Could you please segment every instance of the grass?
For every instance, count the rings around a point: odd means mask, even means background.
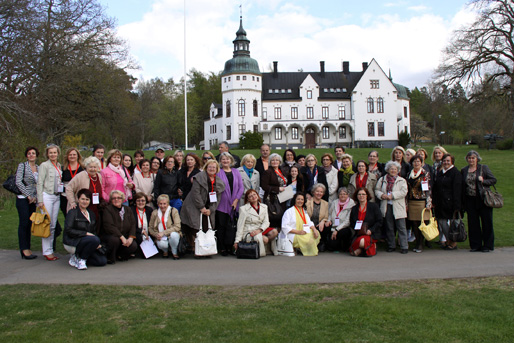
[[[477,146],[450,146],[446,149],[456,157],[456,167],[460,169],[467,165],[465,161],[465,156],[469,150],[474,149],[480,153],[483,159],[482,163],[487,164],[490,168],[498,181],[497,185],[497,189],[504,197],[504,208],[500,209],[495,209],[493,214],[495,235],[495,246],[514,246],[514,230],[511,229],[512,225],[512,214],[514,211],[514,182],[511,182],[510,175],[514,169],[514,151],[510,150],[505,151],[478,149]],[[2,210],[0,210],[0,219],[2,223],[0,229],[0,249],[17,249],[17,231],[18,219],[13,198],[12,202],[6,201]],[[367,155],[371,149],[366,148],[364,149],[347,149],[347,152],[353,156],[354,161],[362,159],[367,161]],[[316,155],[319,161],[321,161],[321,156],[327,152],[334,153],[329,149],[305,149],[301,150],[295,150],[297,154],[305,154],[312,153]],[[390,159],[391,149],[375,149],[379,151],[380,161],[384,162]],[[258,157],[260,154],[259,150],[233,150],[232,152],[240,157],[247,153],[251,153]],[[38,251],[40,244],[40,239],[33,239],[33,250]],[[433,146],[431,144],[422,146],[431,154]],[[58,251],[65,253],[60,243],[61,237],[59,237],[58,244]],[[468,242],[458,244],[465,248],[469,247]],[[64,219],[61,213],[59,221],[64,225]],[[284,150],[275,150],[271,152],[276,152],[282,155]],[[147,154],[153,155],[153,151],[148,151]],[[127,153],[131,154],[135,151],[126,151]],[[202,153],[201,151],[195,151],[198,155]],[[166,151],[167,155],[171,154],[171,151]]]
[[[153,286],[149,287],[70,285],[18,285],[0,286],[0,300],[3,309],[0,315],[0,331],[3,341],[16,342],[36,341],[41,342],[139,342],[143,341],[202,342],[479,342],[511,342],[514,322],[513,277],[410,281],[375,283],[295,285],[247,287],[203,287]]]

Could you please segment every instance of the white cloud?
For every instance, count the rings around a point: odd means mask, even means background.
[[[408,10],[418,12],[423,12],[428,10],[430,9],[426,6],[422,5],[417,5],[419,6],[412,6],[408,7]]]

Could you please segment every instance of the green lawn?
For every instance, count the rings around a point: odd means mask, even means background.
[[[260,342],[507,342],[511,343],[514,323],[513,277],[409,281],[376,283],[293,285],[240,287],[106,286],[78,285],[18,285],[0,286],[2,310],[0,314],[0,332],[4,342]]]

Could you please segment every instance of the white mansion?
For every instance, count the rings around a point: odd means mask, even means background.
[[[320,70],[315,72],[279,72],[275,61],[273,72],[261,74],[257,61],[250,57],[249,42],[241,21],[234,44],[233,58],[227,61],[222,76],[222,84],[223,104],[211,104],[210,118],[204,122],[205,138],[204,142],[206,151],[223,141],[227,141],[231,147],[238,145],[240,135],[249,130],[261,132],[265,143],[269,143],[273,149],[331,147],[338,145],[358,147],[370,144],[381,145],[387,148],[397,145],[399,132],[404,131],[410,132],[410,119],[409,100],[405,87],[393,83],[374,59],[369,63],[362,63],[362,71],[350,72],[349,62],[343,62],[341,72],[325,72],[324,61],[320,62]]]

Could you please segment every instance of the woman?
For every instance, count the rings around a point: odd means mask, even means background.
[[[185,166],[180,169],[181,182],[182,180],[180,191],[182,192],[181,197],[183,202],[191,190],[193,178],[196,174],[200,173],[201,163],[200,159],[196,154],[192,153],[188,153],[185,158]]]
[[[88,208],[92,200],[92,194],[90,190],[86,189],[82,189],[77,192],[78,202],[78,206],[68,211],[65,220],[65,226],[63,236],[63,243],[65,248],[71,255],[69,262],[71,266],[75,267],[79,270],[87,270],[87,265],[100,266],[106,265],[107,260],[104,254],[99,251],[102,247],[100,239],[96,234],[96,215]]]
[[[82,157],[79,151],[75,148],[71,148],[66,151],[64,159],[64,164],[62,170],[62,179],[64,186],[65,191],[68,184],[76,175],[84,170],[82,166]],[[67,201],[66,194],[64,191],[60,196],[60,207],[61,211],[66,218],[67,208]]]
[[[409,170],[410,172],[410,167],[408,163],[408,161],[406,161],[406,153],[404,148],[400,146],[397,146],[392,150],[391,155],[391,161],[394,161],[400,164],[400,168],[398,172],[398,173],[401,177],[405,179],[407,177]]]
[[[102,212],[102,223],[101,240],[106,243],[108,252],[107,257],[107,264],[114,264],[116,260],[125,261],[136,252],[137,248],[136,237],[136,221],[133,215],[133,211],[127,206],[123,205],[125,201],[125,193],[119,190],[112,190],[110,193],[109,203]]]
[[[306,166],[301,169],[304,181],[305,190],[308,199],[312,194],[312,188],[315,184],[320,183],[324,185],[328,190],[328,186],[326,177],[325,170],[317,165],[317,158],[312,154],[308,154],[305,159]],[[322,197],[326,202],[328,199],[328,192]]]
[[[305,167],[306,163],[305,164],[306,156],[304,155],[298,155],[296,158],[296,160],[297,164],[301,167]]]
[[[290,170],[290,174],[287,179],[287,186],[291,185],[291,186],[295,195],[298,191],[304,193],[304,184],[303,177],[298,166],[294,165],[295,166],[292,166]]]
[[[397,161],[389,161],[386,165],[385,170],[387,174],[378,181],[375,190],[376,198],[382,200],[380,205],[381,211],[386,222],[386,237],[388,245],[387,253],[395,251],[396,245],[395,234],[398,230],[398,242],[400,246],[402,254],[408,254],[408,239],[406,225],[406,221],[407,214],[406,209],[405,198],[408,192],[408,188],[406,180],[398,174],[402,166]]]
[[[333,165],[334,161],[333,156],[329,153],[325,153],[322,157],[322,162],[323,168],[325,172],[328,186],[328,202],[331,202],[337,198],[338,180],[338,171]]]
[[[221,169],[218,173],[218,177],[224,182],[225,188],[221,195],[220,202],[216,210],[215,223],[218,248],[222,256],[227,256],[231,251],[235,237],[236,232],[232,225],[232,221],[236,220],[236,216],[239,206],[239,202],[243,192],[243,185],[241,175],[238,170],[231,167],[236,163],[231,154],[227,152],[222,152],[219,158]]]
[[[152,213],[149,225],[149,232],[159,249],[163,251],[163,258],[168,258],[168,252],[171,251],[173,260],[179,260],[178,251],[178,246],[181,235],[181,225],[180,216],[177,210],[169,205],[170,201],[168,195],[162,194],[157,199],[158,209],[152,212]]]
[[[133,176],[139,173],[141,173],[140,163],[144,158],[144,152],[141,150],[136,150],[134,153],[134,163],[135,165],[134,172]]]
[[[60,204],[60,195],[64,190],[62,179],[62,169],[58,159],[60,152],[60,148],[54,144],[47,146],[45,155],[49,159],[41,164],[38,171],[37,190],[38,208],[46,208],[50,216],[51,221],[50,228],[50,236],[46,238],[42,238],[42,248],[45,259],[49,261],[54,261],[60,259],[53,254],[53,245],[55,230]]]
[[[349,182],[348,187],[348,192],[350,197],[353,197],[356,189],[364,187],[367,188],[371,196],[370,202],[375,202],[374,190],[377,182],[377,179],[374,173],[368,172],[369,168],[364,160],[359,160],[356,165],[357,173],[352,175]]]
[[[206,162],[210,160],[214,160],[216,159],[214,155],[209,151],[205,151],[202,155],[202,169]]]
[[[413,149],[409,148],[405,150],[405,160],[409,165],[411,162],[412,157],[416,154],[416,151]]]
[[[156,175],[161,168],[162,166],[162,164],[159,158],[155,156],[154,155],[151,159],[150,157],[150,171],[151,173]]]
[[[282,161],[280,155],[274,153],[269,156],[269,167],[261,177],[261,187],[264,192],[264,202],[269,201],[268,206],[268,210],[271,211],[270,206],[272,202],[278,201],[278,197],[276,201],[275,196],[284,191],[287,184],[287,179],[279,168]],[[285,201],[280,204],[280,210],[275,213],[269,213],[270,227],[279,228],[282,222],[282,216],[285,210],[286,203]]]
[[[350,218],[350,227],[354,236],[350,249],[350,254],[353,256],[372,256],[376,254],[376,241],[381,237],[380,229],[382,225],[382,215],[379,207],[376,203],[370,202],[371,196],[369,192],[366,188],[358,188],[353,199],[357,204],[351,209]]]
[[[136,240],[138,247],[142,243],[143,239],[149,239],[149,230],[148,230],[152,212],[155,210],[148,205],[147,196],[144,192],[137,192],[134,197],[134,203],[135,205],[131,207],[133,212],[134,217],[137,223],[136,228]]]
[[[464,167],[461,172],[462,176],[463,191],[463,209],[468,213],[468,227],[470,247],[472,252],[480,251],[487,252],[494,250],[493,212],[493,208],[489,207],[484,204],[484,187],[489,187],[496,184],[496,179],[487,165],[478,164],[482,160],[478,152],[472,150],[465,156],[469,166]]]
[[[423,164],[422,168],[426,171],[432,176],[434,175],[433,168],[428,164],[426,162],[428,159],[428,152],[423,148],[419,148],[416,154],[422,157],[422,160]]]
[[[422,233],[419,229],[423,209],[431,210],[432,204],[431,196],[432,184],[431,175],[426,170],[422,168],[423,164],[423,158],[417,154],[411,158],[411,164],[413,168],[409,174],[407,179],[408,187],[408,216],[407,218],[410,223],[415,236],[416,246],[413,251],[420,254],[423,250],[424,242],[424,237]],[[426,210],[424,220],[429,220],[429,214]]]
[[[203,171],[193,177],[193,185],[190,193],[186,198],[183,205],[183,209],[181,213],[182,231],[185,234],[190,246],[194,248],[194,237],[201,227],[202,231],[207,231],[209,226],[212,226],[215,222],[215,212],[221,199],[221,195],[225,189],[225,184],[217,174],[219,171],[219,165],[215,159],[210,159],[204,164]]]
[[[180,213],[182,206],[182,200],[181,200],[178,192],[181,186],[181,182],[179,173],[175,169],[175,165],[173,156],[167,156],[164,158],[163,165],[164,165],[163,169],[159,170],[156,176],[154,183],[153,194],[153,198],[157,199],[160,195],[165,194],[170,198],[170,206],[176,208]]]
[[[240,207],[246,203],[245,199],[247,191],[251,189],[255,190],[259,190],[260,186],[260,175],[258,171],[254,169],[256,164],[256,159],[254,155],[250,154],[243,155],[241,162],[241,167],[237,168],[241,176],[243,184],[243,195],[240,200]]]
[[[97,234],[100,223],[100,218],[98,206],[103,200],[101,199],[102,189],[102,178],[99,172],[100,168],[100,162],[95,156],[90,156],[84,160],[84,166],[86,170],[81,172],[75,176],[66,188],[67,206],[67,211],[76,208],[78,201],[78,191],[82,189],[90,189],[92,196],[88,209],[92,211],[97,219]]]
[[[300,250],[304,256],[318,256],[318,249],[317,247],[320,240],[320,234],[310,219],[305,207],[305,196],[303,193],[297,192],[293,198],[294,205],[285,211],[282,220],[281,230],[286,234],[289,240],[293,242],[293,247]]]
[[[280,168],[283,174],[286,178],[290,175],[290,170],[293,166],[297,166],[298,169],[300,169],[300,165],[296,162],[296,155],[293,149],[286,149],[283,155],[283,162],[280,166]]]
[[[373,150],[369,152],[368,157],[368,161],[369,163],[368,168],[368,172],[374,174],[377,180],[384,175],[385,175],[384,164],[379,162],[379,156],[378,151],[374,150]],[[370,192],[373,193],[375,192]]]
[[[438,172],[433,185],[432,198],[439,230],[442,235],[440,241],[442,249],[449,250],[457,249],[457,243],[453,242],[448,239],[449,227],[449,223],[456,212],[461,210],[462,176],[454,165],[455,158],[450,154],[444,154],[442,158],[442,163],[441,168]]]
[[[99,171],[103,170],[107,165],[105,163],[104,158],[105,150],[105,146],[101,144],[97,144],[93,146],[93,155],[91,155],[95,157],[99,160],[100,164],[100,168]]]
[[[322,199],[323,196],[326,192],[326,187],[322,184],[315,184],[312,189],[312,199],[307,200],[306,204],[307,212],[316,229],[321,233],[321,238],[318,247],[319,251],[324,252],[326,248],[330,234],[330,227],[332,226],[332,222],[329,219],[329,206],[328,202]]]
[[[153,209],[155,208],[152,203],[153,199],[152,194],[154,187],[154,183],[156,178],[155,174],[151,173],[150,168],[150,160],[144,159],[140,161],[140,166],[141,173],[135,173],[133,180],[135,187],[135,192],[145,194],[148,202],[148,206],[149,206]]]
[[[182,150],[176,150],[173,156],[175,164],[175,170],[179,171],[180,170],[182,169],[183,165],[184,154]]]
[[[102,197],[105,202],[110,201],[110,194],[114,189],[124,193],[126,201],[124,205],[128,207],[128,200],[132,198],[132,189],[134,189],[133,181],[125,167],[121,164],[122,160],[122,153],[118,149],[114,149],[109,152],[106,162],[108,166],[101,170],[102,182]]]
[[[434,182],[437,175],[440,170],[441,170],[442,166],[442,159],[444,155],[449,153],[442,147],[443,146],[438,145],[433,148],[433,152],[432,153],[431,158],[433,162],[433,168],[432,166],[434,177]]]
[[[18,166],[16,174],[16,184],[21,193],[16,197],[16,206],[19,217],[18,235],[19,243],[19,247],[22,259],[36,259],[38,255],[34,255],[31,250],[31,225],[30,216],[36,211],[37,191],[37,184],[39,167],[36,163],[39,152],[37,148],[30,146],[25,149],[26,162],[20,163]]]
[[[134,166],[132,158],[129,154],[123,154],[122,159],[123,162],[122,163],[125,168],[128,172],[131,178],[134,174]]]
[[[350,245],[351,245],[352,231],[350,227],[350,213],[355,204],[354,200],[349,197],[349,192],[345,187],[341,187],[339,190],[338,198],[330,204],[329,215],[329,220],[333,223],[331,236],[328,242],[328,250],[333,251],[349,251]]]
[[[249,189],[245,194],[244,205],[240,207],[239,216],[237,226],[237,230],[234,243],[234,249],[237,250],[237,243],[244,239],[248,233],[258,242],[261,257],[266,256],[266,250],[265,246],[268,242],[272,241],[272,251],[276,254],[276,238],[278,234],[278,230],[270,227],[270,225],[267,206],[262,203],[257,191],[254,189]]]
[[[352,166],[353,164],[353,159],[351,155],[345,154],[342,156],[342,160],[341,163],[342,167],[338,172],[338,182],[340,187],[348,187],[351,178],[355,173]]]

